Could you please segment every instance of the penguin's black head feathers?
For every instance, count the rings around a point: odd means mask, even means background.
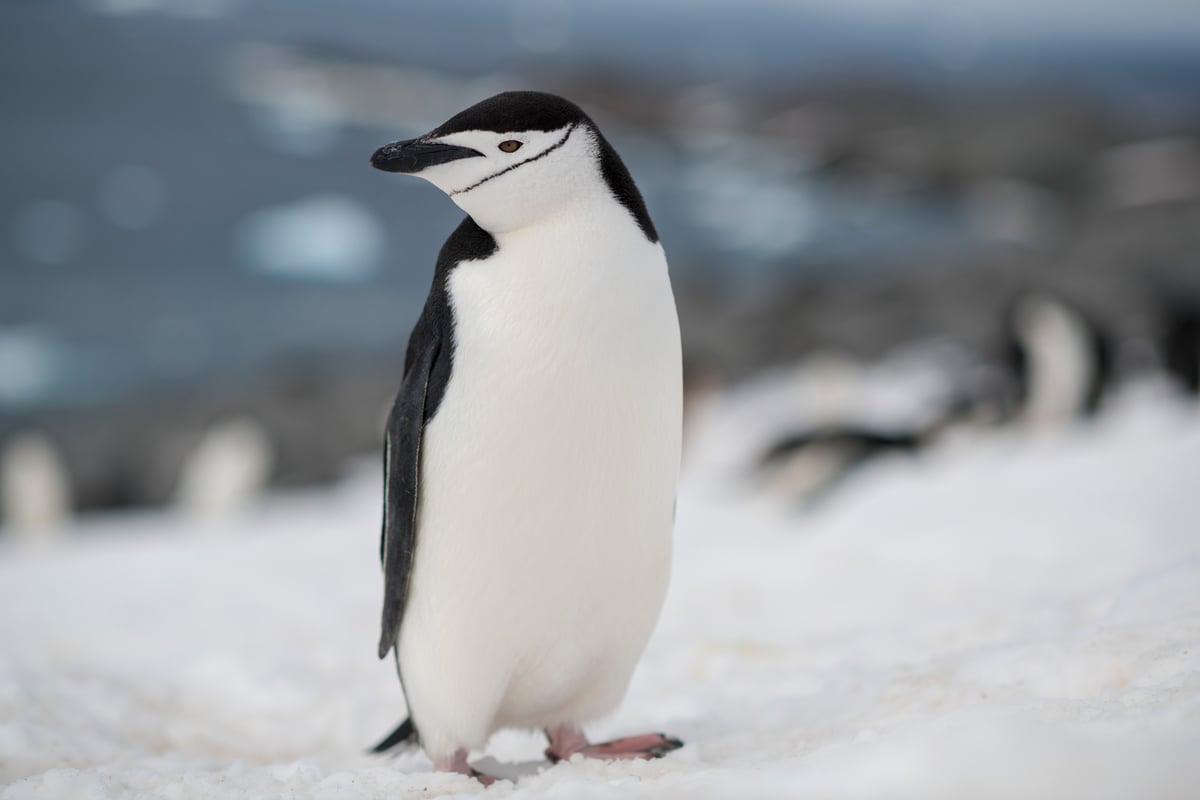
[[[659,241],[641,195],[626,167],[589,117],[576,104],[555,95],[536,91],[509,91],[490,97],[457,114],[424,136],[383,146],[370,159],[376,169],[417,175],[442,189],[482,227],[492,233],[523,226],[575,197],[606,191],[627,210],[650,242]]]
[[[533,91],[510,91],[493,96],[470,107],[452,117],[429,134],[430,137],[440,137],[463,131],[473,130],[503,133],[521,131],[555,131],[580,122],[592,122],[578,106],[563,98],[552,94]]]

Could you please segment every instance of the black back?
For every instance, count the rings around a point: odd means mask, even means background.
[[[626,166],[602,134],[593,125],[592,129],[596,137],[600,152],[600,162],[602,174],[608,186],[618,201],[630,212],[641,229],[651,243],[657,243],[659,238],[644,202],[643,198]]]

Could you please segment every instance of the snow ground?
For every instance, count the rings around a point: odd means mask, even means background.
[[[501,733],[486,754],[519,779],[487,789],[488,797],[1089,798],[1185,798],[1200,787],[1200,416],[1153,397],[1130,403],[1094,426],[1037,438],[998,435],[871,467],[816,511],[803,515],[728,480],[734,455],[749,453],[764,415],[743,398],[722,402],[699,433],[680,496],[675,574],[665,613],[622,709],[592,730],[598,737],[662,729],[687,741],[683,750],[651,763],[534,765],[543,743],[533,734]],[[402,697],[390,664],[373,659],[381,581],[377,559],[378,480],[373,463],[335,489],[275,497],[235,519],[201,521],[156,512],[91,519],[54,546],[0,548],[0,798],[249,797],[322,798],[480,796],[484,788],[461,776],[432,773],[422,753],[373,758],[362,751],[402,718]]]

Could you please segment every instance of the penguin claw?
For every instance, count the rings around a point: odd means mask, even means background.
[[[682,748],[684,744],[682,740],[676,737],[671,737],[661,733],[656,735],[661,737],[662,741],[657,745],[652,747],[645,751],[648,759],[660,758],[673,751]]]

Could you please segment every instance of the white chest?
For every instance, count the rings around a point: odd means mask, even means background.
[[[458,265],[449,278],[455,343],[451,376],[437,414],[426,427],[414,575],[401,641],[401,665],[422,730],[520,725],[540,726],[564,719],[587,719],[610,710],[619,699],[661,607],[669,571],[673,507],[680,456],[681,372],[678,324],[662,251],[623,217],[630,236],[603,237],[606,220],[591,218],[584,224],[499,238],[495,257]],[[467,685],[478,695],[461,700]]]
[[[515,373],[528,377],[540,371],[560,369],[580,380],[613,378],[626,371],[669,367],[678,355],[678,324],[661,246],[649,243],[632,224],[619,217],[610,228],[602,217],[624,213],[619,210],[575,221],[569,220],[498,237],[499,250],[490,260],[461,263],[449,279],[455,322],[456,366],[461,355],[465,367],[481,367],[500,376]],[[503,364],[493,361],[500,355],[513,360]],[[582,359],[591,359],[590,363],[573,366]]]

